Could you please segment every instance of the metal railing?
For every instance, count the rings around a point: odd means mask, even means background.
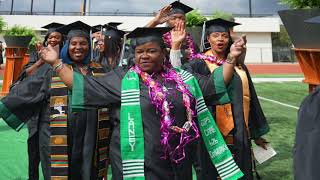
[[[0,15],[54,15],[73,16],[79,16],[83,15],[92,16],[154,16],[155,12],[144,13],[132,12],[123,12],[119,11],[109,12],[85,12],[85,14],[84,14],[81,12],[60,12],[54,11],[56,12],[50,11],[4,11],[0,11]],[[251,18],[252,17],[267,17],[274,16],[274,14],[252,14]],[[250,14],[234,14],[235,17],[250,17]],[[204,14],[204,16],[210,16],[213,14]]]

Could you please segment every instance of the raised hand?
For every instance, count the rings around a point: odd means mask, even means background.
[[[239,57],[244,53],[246,52],[246,44],[247,40],[246,39],[246,35],[242,35],[241,38],[238,39],[231,45],[230,50],[230,55],[235,58],[237,59]]]
[[[266,145],[270,142],[267,142],[267,140],[261,137],[257,138],[259,139],[254,140],[255,144],[261,147],[266,150],[267,150],[267,149]]]
[[[160,10],[155,17],[155,22],[158,24],[162,24],[166,22],[171,18],[169,14],[171,11],[172,10],[171,5],[167,5],[169,6],[166,6],[161,9]]]
[[[180,21],[182,22],[178,22],[176,26],[172,29],[170,33],[171,33],[172,45],[171,43],[172,49],[176,50],[181,48],[180,47],[183,41],[185,40],[187,32],[186,34],[186,31],[184,22]]]
[[[40,51],[40,56],[42,60],[51,65],[54,65],[56,63],[59,58],[59,45],[55,46],[56,47],[52,47],[51,45],[48,45],[48,47],[44,48]]]

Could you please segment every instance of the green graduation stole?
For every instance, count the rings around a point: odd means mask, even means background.
[[[144,141],[142,120],[140,103],[140,99],[139,76],[133,71],[129,70],[122,81],[121,92],[121,103],[120,126],[120,135],[121,151],[123,171],[123,176],[124,180],[140,180],[144,179]],[[212,162],[215,166],[222,180],[236,180],[244,175],[243,174],[236,164],[220,132],[216,125],[214,120],[205,103],[201,90],[197,81],[192,74],[180,69],[176,69],[177,73],[181,76],[184,82],[190,87],[189,90],[196,99],[196,106],[197,116],[203,140],[204,141]]]
[[[123,171],[123,180],[144,180],[144,139],[142,119],[140,104],[140,94],[139,77],[136,73],[132,71],[128,71],[128,72],[122,81],[121,90],[121,96],[120,129],[120,137],[121,151]]]

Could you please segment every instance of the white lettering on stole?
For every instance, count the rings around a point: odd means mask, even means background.
[[[224,145],[222,146],[221,146],[212,151],[209,151],[209,154],[211,158],[214,158],[220,155],[229,149]]]
[[[214,146],[218,144],[218,140],[214,138],[210,139],[209,142],[210,146]]]
[[[135,128],[134,119],[130,117],[130,113],[128,113],[128,130],[129,140],[129,144],[131,148],[131,151],[134,151],[136,139],[135,138]]]
[[[209,127],[209,128],[204,130],[205,134],[205,136],[208,136],[217,132],[215,130],[213,127]]]
[[[209,122],[209,117],[207,117],[203,119],[200,123],[201,126],[206,126]]]

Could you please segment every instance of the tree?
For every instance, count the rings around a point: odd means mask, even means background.
[[[194,10],[186,14],[186,26],[189,27],[199,26],[204,23],[205,20],[206,22],[206,18],[202,15],[200,13],[198,10]]]
[[[229,21],[234,21],[234,18],[232,14],[231,13],[223,12],[225,11],[216,10],[218,11],[214,11],[212,15],[212,16],[209,17],[209,19],[215,19],[219,18]]]
[[[312,8],[320,8],[320,1],[318,0],[280,0],[281,3],[287,5],[291,8],[295,9]]]
[[[0,16],[0,32],[1,34],[6,26],[6,23],[4,22],[3,17]]]

